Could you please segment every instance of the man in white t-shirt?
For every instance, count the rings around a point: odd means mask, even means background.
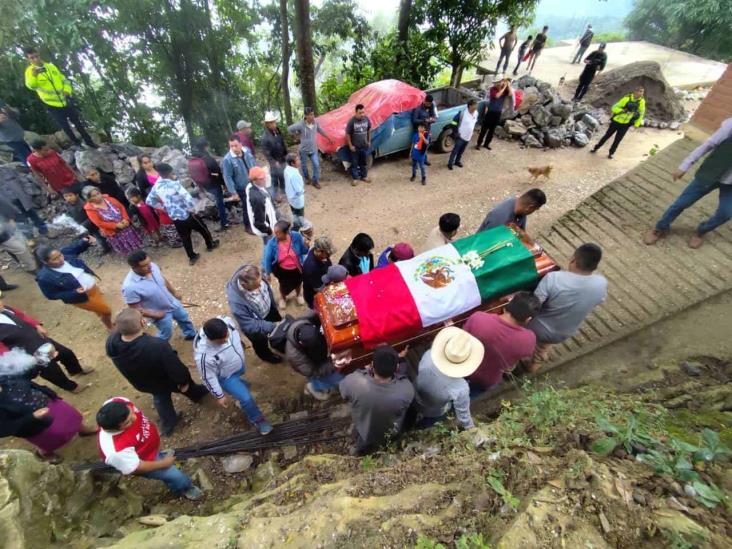
[[[159,452],[160,438],[156,426],[130,401],[123,397],[114,397],[104,403],[97,414],[96,419],[99,426],[98,441],[100,453],[106,464],[116,469],[124,475],[133,474],[162,481],[174,494],[183,496],[191,500],[199,500],[203,494],[175,464],[174,455],[164,455]]]
[[[474,99],[470,99],[467,104],[467,108],[459,113],[453,123],[457,125],[455,139],[455,144],[448,161],[448,169],[452,170],[454,165],[459,167],[463,167],[461,160],[464,152],[472,137],[477,120],[477,101]]]

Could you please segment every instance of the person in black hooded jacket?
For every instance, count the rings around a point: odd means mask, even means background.
[[[145,324],[141,313],[136,309],[128,308],[119,313],[115,321],[116,329],[109,337],[106,344],[106,352],[122,375],[139,391],[153,395],[153,403],[160,417],[161,423],[161,435],[166,436],[171,434],[180,418],[174,407],[171,396],[173,392],[180,393],[198,404],[208,393],[205,387],[194,382],[187,367],[183,363],[167,341],[144,333]]]
[[[367,273],[374,269],[374,258],[372,252],[375,246],[373,239],[367,233],[359,233],[354,238],[349,247],[339,260],[339,264],[346,268],[350,276],[356,276]]]

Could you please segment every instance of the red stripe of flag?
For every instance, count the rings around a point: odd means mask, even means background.
[[[354,304],[358,318],[359,332],[362,345],[368,350],[382,343],[390,343],[411,335],[422,328],[421,319],[414,300],[398,269],[394,263],[366,274],[349,278],[345,282]]]

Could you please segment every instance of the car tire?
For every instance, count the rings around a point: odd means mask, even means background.
[[[449,153],[453,150],[455,145],[455,141],[453,135],[452,129],[444,129],[440,134],[437,140],[437,148],[438,152],[443,153]]]

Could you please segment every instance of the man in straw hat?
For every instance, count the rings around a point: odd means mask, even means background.
[[[451,407],[454,411],[461,430],[475,427],[470,412],[470,389],[465,377],[472,375],[482,362],[484,355],[484,346],[479,340],[460,328],[450,326],[440,331],[433,342],[431,349],[424,353],[418,365],[418,374],[415,384],[417,408],[422,417],[417,427],[428,427],[444,419]]]
[[[464,326],[464,330],[475,337],[483,344],[484,354],[479,366],[468,378],[473,398],[501,382],[503,373],[511,370],[519,360],[531,357],[536,345],[536,337],[533,332],[525,327],[539,311],[541,304],[538,298],[529,292],[523,291],[515,294],[512,299],[504,308],[503,314],[499,315],[479,311],[470,316]]]
[[[265,156],[269,163],[272,182],[278,194],[284,194],[285,190],[284,175],[285,160],[288,151],[282,133],[277,126],[277,117],[271,110],[265,113],[264,123],[265,127],[261,141],[261,146]]]

